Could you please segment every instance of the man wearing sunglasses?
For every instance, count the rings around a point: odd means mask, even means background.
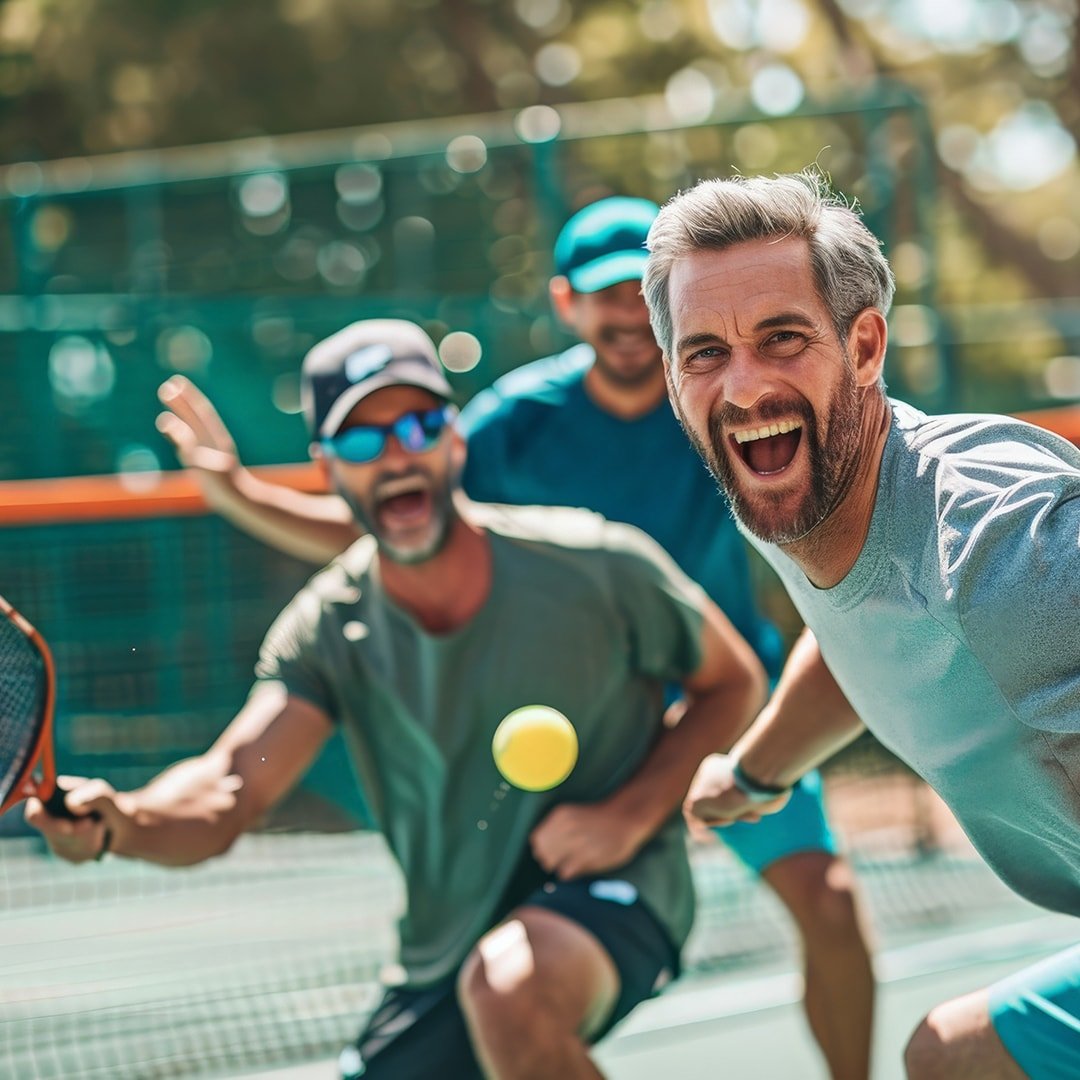
[[[354,324],[315,347],[304,361],[303,394],[314,455],[366,534],[313,579],[281,613],[265,638],[248,702],[208,753],[174,767],[138,791],[117,792],[103,780],[84,781],[66,796],[80,822],[52,818],[32,799],[26,813],[59,855],[79,863],[99,856],[107,828],[116,854],[183,866],[222,853],[297,782],[337,726],[343,731],[375,819],[403,873],[408,905],[399,930],[404,984],[390,988],[356,1044],[341,1056],[344,1076],[405,1080],[599,1076],[586,1047],[673,976],[692,920],[693,892],[680,805],[700,759],[717,746],[729,746],[765,699],[765,674],[750,648],[706,595],[643,533],[584,510],[470,504],[459,491],[466,444],[451,426],[450,390],[427,335],[409,323],[381,320]],[[527,792],[502,785],[489,748],[499,720],[516,708],[540,702],[571,717],[580,740],[580,759],[567,780],[551,791]],[[691,704],[676,726],[662,725],[663,689],[674,680]]]
[[[687,441],[668,403],[660,350],[653,335],[640,285],[647,253],[643,244],[659,207],[645,199],[611,197],[586,206],[567,221],[556,242],[550,293],[555,312],[582,341],[564,352],[516,369],[476,396],[464,409],[459,424],[471,448],[462,481],[470,497],[492,503],[582,506],[636,526],[654,538],[712,598],[755,649],[772,676],[780,673],[780,637],[755,607],[744,543],[714,484]],[[803,778],[782,814],[754,825],[742,823],[720,831],[721,839],[774,890],[791,912],[802,937],[805,968],[805,1005],[810,1024],[834,1077],[856,1079],[868,1074],[873,985],[869,955],[860,926],[850,867],[839,854],[824,812],[820,778],[815,773]],[[309,495],[266,483],[240,466],[232,440],[208,401],[187,381],[176,377],[164,385],[161,398],[170,410],[159,421],[186,464],[196,467],[210,502],[234,522],[281,549],[321,565],[356,538],[356,517],[341,500]]]

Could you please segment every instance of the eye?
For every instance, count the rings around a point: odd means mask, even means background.
[[[718,345],[709,345],[690,352],[683,357],[682,366],[688,368],[709,366],[723,359],[726,355],[726,349]]]
[[[795,356],[807,346],[807,338],[803,333],[792,330],[781,330],[769,336],[765,341],[761,349],[768,355],[778,357],[788,357]]]

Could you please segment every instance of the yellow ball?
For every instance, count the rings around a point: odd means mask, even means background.
[[[529,791],[541,791],[553,788],[564,781],[574,768],[578,754],[578,742],[575,730],[569,720],[556,709],[541,705],[532,705],[515,709],[501,721],[493,737],[492,751],[496,766],[507,781],[516,787]]]

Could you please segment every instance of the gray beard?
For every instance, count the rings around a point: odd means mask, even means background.
[[[374,537],[380,554],[400,565],[415,565],[428,561],[439,553],[447,543],[456,512],[453,504],[452,493],[448,487],[437,494],[433,492],[433,508],[439,527],[431,542],[423,548],[402,551],[386,540],[375,520],[376,515],[367,509],[352,492],[338,486],[337,491],[350,508],[355,518],[365,532]]]

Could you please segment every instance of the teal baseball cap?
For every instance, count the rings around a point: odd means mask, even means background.
[[[649,230],[659,211],[658,205],[646,199],[619,196],[602,199],[583,208],[568,220],[558,235],[554,250],[555,273],[566,277],[576,292],[593,293],[624,281],[641,280],[648,255],[645,244]]]

